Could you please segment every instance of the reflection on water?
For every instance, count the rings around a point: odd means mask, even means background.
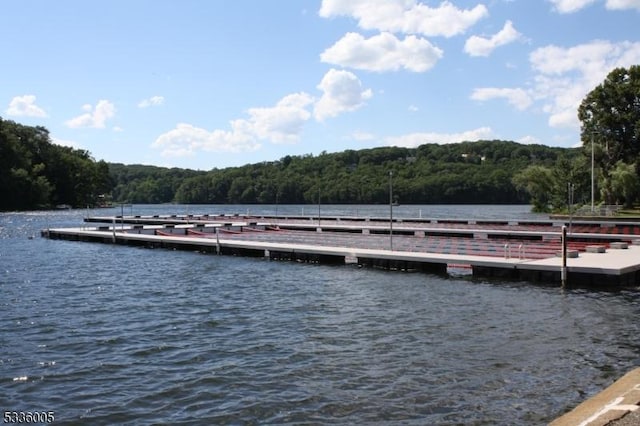
[[[353,266],[324,266],[107,245],[28,238],[47,226],[79,226],[85,211],[0,214],[0,387],[0,406],[9,410],[53,410],[60,424],[82,421],[91,424],[138,423],[291,423],[514,424],[545,424],[639,363],[638,301],[636,292],[567,291],[519,282],[486,282],[477,279],[359,269]],[[513,218],[531,217],[527,207],[424,206],[423,217],[464,217]],[[257,206],[189,206],[190,212],[179,211],[183,206],[132,206],[133,214],[234,213],[261,209]],[[359,214],[388,215],[388,206],[359,207]],[[281,214],[297,214],[302,206],[277,206]],[[343,206],[331,206],[325,214],[349,214]],[[397,206],[398,213],[414,216],[413,206]]]

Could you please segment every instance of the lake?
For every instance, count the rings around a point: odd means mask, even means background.
[[[562,290],[555,286],[479,278],[382,271],[349,265],[329,266],[154,249],[44,239],[38,235],[42,228],[80,226],[85,215],[265,213],[317,215],[319,206],[134,206],[96,211],[73,210],[0,214],[0,408],[5,411],[54,411],[56,424],[331,424],[541,425],[554,419],[640,364],[639,304],[637,291]],[[395,217],[515,219],[546,218],[529,213],[529,206],[401,206],[394,207]],[[322,215],[389,216],[389,206],[320,206]]]

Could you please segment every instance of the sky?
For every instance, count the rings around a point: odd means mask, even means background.
[[[425,143],[448,143],[493,139],[567,147],[580,146],[579,103],[615,68],[640,64],[640,0],[487,0],[483,1],[369,0],[114,0],[106,2],[71,0],[3,0],[0,15],[0,117],[24,124],[46,126],[54,143],[89,151],[94,159],[127,164],[140,164],[208,170],[276,160],[288,155],[312,155],[385,146],[415,147]]]

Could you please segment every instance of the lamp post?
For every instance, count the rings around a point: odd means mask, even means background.
[[[318,175],[318,226],[322,225],[321,224],[321,190],[320,175]]]
[[[568,183],[568,202],[569,224],[569,234],[573,233],[572,232],[572,208],[574,196],[574,184],[572,183]]]
[[[595,195],[594,188],[594,135],[592,132],[591,139],[591,213],[593,217],[594,211],[594,193]]]
[[[393,187],[392,182],[393,172],[389,170],[389,196],[390,218],[390,237],[389,242],[390,246],[390,250],[393,250]]]

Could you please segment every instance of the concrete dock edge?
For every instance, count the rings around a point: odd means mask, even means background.
[[[629,413],[637,411],[640,407],[640,368],[637,368],[627,373],[604,390],[580,404],[572,410],[558,418],[549,424],[549,426],[598,426],[613,425]]]

